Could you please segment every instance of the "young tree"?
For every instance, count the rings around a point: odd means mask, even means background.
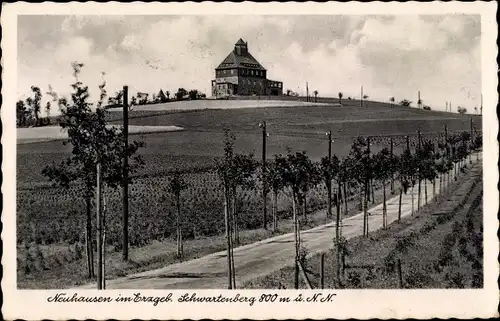
[[[39,117],[41,110],[41,100],[42,96],[40,88],[35,86],[31,86],[31,91],[33,92],[34,96],[32,97],[28,97],[26,100],[26,104],[29,106],[34,118],[35,122],[34,126],[38,126],[39,122]]]
[[[394,107],[395,97],[390,97],[389,100],[391,103],[391,107]]]
[[[314,163],[313,164],[310,160],[300,165],[304,166],[302,181],[300,187],[300,192],[298,195],[298,199],[299,203],[302,207],[302,209],[304,224],[308,224],[307,209],[307,195],[309,191],[321,182],[321,175]]]
[[[234,154],[234,144],[235,136],[226,127],[224,130],[224,158],[221,160],[216,160],[216,170],[222,184],[224,204],[224,215],[226,235],[227,247],[228,273],[228,289],[233,289],[235,286],[235,279],[234,266],[231,224],[229,212],[229,203],[231,198],[230,193],[233,180],[233,171],[232,167]]]
[[[181,195],[182,191],[186,189],[187,185],[182,176],[177,171],[171,179],[169,183],[169,192],[172,193],[175,199],[176,207],[176,223],[177,245],[177,258],[183,258],[183,246],[182,229],[182,225],[181,218],[182,220],[181,211]]]
[[[405,99],[401,101],[400,102],[399,104],[404,107],[410,107],[412,102],[406,99]]]
[[[349,157],[354,161],[351,165],[351,175],[355,178],[359,185],[363,208],[364,216],[364,236],[368,236],[368,212],[367,212],[369,192],[369,184],[372,173],[372,159],[370,149],[370,138],[366,139],[360,136],[352,143]]]
[[[171,92],[167,91],[165,93],[167,97],[167,101],[170,100],[170,93]]]
[[[190,99],[192,100],[196,100],[200,98],[200,94],[201,94],[198,90],[194,89],[195,90],[190,90],[188,94]]]
[[[339,100],[339,104],[342,104],[343,93],[341,92],[338,93]]]
[[[284,186],[282,168],[278,165],[284,163],[283,156],[279,155],[275,155],[275,157],[273,161],[267,164],[267,173],[264,178],[267,180],[266,184],[271,190],[273,197],[272,206],[273,228],[273,232],[277,231],[278,218],[277,217],[277,202],[279,193],[283,190]]]
[[[79,80],[78,75],[84,64],[72,63],[75,82],[71,85],[73,90],[71,103],[62,98],[59,102],[61,106],[61,119],[60,124],[61,128],[67,131],[69,138],[63,142],[64,146],[68,143],[72,145],[72,155],[58,165],[53,164],[45,167],[41,173],[55,184],[68,188],[75,181],[81,189],[86,202],[86,236],[89,277],[93,277],[93,259],[91,243],[92,231],[91,214],[91,200],[94,195],[94,190],[97,185],[97,164],[101,168],[102,180],[108,187],[117,188],[122,182],[122,157],[132,157],[144,143],[135,141],[128,144],[128,150],[124,150],[123,136],[122,131],[114,127],[107,126],[106,117],[106,111],[102,108],[97,108],[94,113],[91,109],[91,105],[88,101],[89,97],[88,88]],[[140,156],[134,156],[129,165],[129,172],[134,173],[145,164]]]
[[[176,99],[178,100],[182,100],[187,94],[188,96],[188,92],[187,90],[183,88],[179,88],[176,94],[174,95],[176,95]]]
[[[402,195],[407,193],[409,187],[414,185],[414,181],[413,178],[416,167],[416,162],[409,149],[407,149],[400,155],[397,167],[398,177],[401,185],[400,190],[399,204],[398,217],[398,224],[401,220],[401,215]]]
[[[18,127],[21,126],[25,126],[27,122],[27,118],[29,114],[29,113],[23,100],[19,100],[16,104],[16,124]]]
[[[50,118],[51,106],[51,102],[49,101],[47,101],[45,108],[46,115],[48,123],[50,123]]]
[[[315,89],[313,93],[315,97],[315,102],[317,102],[317,99],[318,91],[316,90]]]
[[[327,157],[323,157],[318,165],[319,169],[319,173],[320,173],[328,193],[328,201],[327,218],[331,218],[332,215],[331,210],[332,205],[331,203],[332,197],[331,193],[332,189],[332,181],[337,177],[339,170],[340,162],[337,156],[333,155],[331,160]]]
[[[425,182],[429,181],[433,183],[433,193],[435,193],[435,181],[437,173],[436,172],[437,170],[435,164],[435,158],[433,145],[431,141],[423,141],[420,153],[418,153],[419,179]],[[427,186],[426,182],[424,186],[425,200],[425,204],[427,204],[428,197],[427,190]]]
[[[231,180],[232,211],[231,209],[232,215],[235,244],[238,246],[240,242],[239,239],[239,220],[237,208],[237,194],[238,188],[246,189],[250,189],[254,188],[254,184],[253,177],[257,168],[258,162],[253,158],[253,154],[234,154],[231,164],[232,175],[231,173],[232,181]]]
[[[374,178],[382,182],[383,190],[383,213],[382,217],[384,230],[387,226],[387,216],[386,193],[386,183],[391,177],[395,166],[394,162],[394,158],[388,149],[384,148],[378,153],[373,156],[373,172]]]
[[[300,234],[300,229],[297,217],[297,206],[296,206],[304,181],[308,181],[309,174],[314,166],[312,162],[306,154],[305,152],[297,152],[294,154],[289,149],[286,157],[279,157],[275,159],[279,162],[277,164],[281,169],[284,185],[290,188],[292,193],[292,204],[295,240],[295,288],[298,288],[299,266]]]

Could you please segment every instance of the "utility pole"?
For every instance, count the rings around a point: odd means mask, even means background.
[[[263,192],[263,225],[264,229],[267,229],[267,185],[266,176],[267,172],[266,161],[266,147],[267,141],[266,143],[267,135],[266,123],[267,122],[263,121],[259,125],[262,129],[262,170]]]
[[[421,109],[422,105],[420,94],[420,91],[418,91],[418,102],[417,100],[418,104],[418,108]]]
[[[469,152],[469,163],[472,164],[472,150],[474,139],[473,124],[473,120],[471,116],[470,121],[470,135]]]
[[[360,107],[363,107],[363,86],[361,86],[360,102]]]
[[[393,139],[394,138],[390,137],[390,148],[391,162],[393,158],[393,148],[394,144]],[[391,175],[391,194],[394,194],[394,176],[392,172]]]
[[[421,196],[421,184],[420,169],[418,175],[419,175],[418,180],[418,195],[417,210],[420,210]],[[420,158],[421,141],[421,137],[420,130],[418,130],[417,133],[418,136],[417,141],[417,160],[419,156]]]
[[[123,86],[123,126],[124,144],[123,167],[123,228],[122,260],[127,262],[129,257],[128,252],[128,224],[129,226],[128,219],[129,214],[128,211],[128,159],[127,150],[128,152],[128,86]]]
[[[365,184],[364,207],[364,218],[365,216],[364,222],[365,222],[364,226],[365,232],[364,230],[364,234],[367,238],[369,229],[368,222],[368,217],[367,206],[369,191],[369,185],[370,179],[369,172],[365,169],[366,170],[365,175]],[[367,152],[369,158],[371,152],[370,149],[370,138],[368,135],[367,140]]]
[[[309,95],[308,82],[306,82],[306,101],[309,102]]]
[[[103,281],[102,283],[103,278],[102,259],[103,258],[102,253],[103,244],[102,243],[102,234],[103,236],[102,230],[103,228],[102,223],[101,194],[101,164],[98,160],[97,165],[96,172],[96,208],[97,216],[96,220],[97,234],[97,247],[98,261],[97,268],[98,266],[97,275],[97,289],[102,291]]]
[[[327,214],[328,218],[331,218],[332,214],[332,180],[331,177],[328,183],[328,209]],[[331,130],[327,133],[328,141],[328,156],[329,164],[331,164],[332,152],[332,147]]]

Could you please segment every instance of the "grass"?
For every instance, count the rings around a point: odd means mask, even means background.
[[[403,288],[482,288],[482,183],[479,178],[465,179],[457,183],[434,201],[413,216],[398,223],[391,224],[387,229],[374,232],[368,238],[356,237],[348,241],[349,254],[346,259],[346,268],[341,275],[341,285],[337,282],[335,273],[336,255],[334,249],[325,254],[325,288],[356,288],[391,289],[400,287],[396,264],[398,258],[402,261]],[[294,267],[286,267],[270,275],[251,280],[242,286],[246,289],[293,288]],[[321,254],[313,254],[306,259],[308,274],[314,288],[320,288],[320,274],[319,270]],[[462,194],[461,201],[450,197],[455,194]],[[301,288],[305,288],[305,283],[301,279]],[[448,213],[442,216],[443,209]]]
[[[139,268],[149,269],[156,264],[167,264],[172,262],[171,250],[174,231],[174,208],[171,197],[166,191],[170,172],[177,170],[184,170],[189,187],[183,198],[184,235],[191,240],[184,247],[187,252],[201,239],[206,246],[195,249],[192,257],[202,255],[219,248],[215,240],[220,237],[223,230],[221,191],[214,173],[207,172],[213,165],[213,160],[223,154],[223,127],[229,127],[237,136],[235,151],[259,153],[261,148],[261,132],[256,124],[265,118],[270,134],[268,141],[268,158],[277,153],[284,153],[287,146],[297,150],[305,150],[315,161],[325,155],[328,145],[324,133],[331,128],[334,134],[333,153],[341,157],[347,155],[354,137],[363,134],[385,133],[402,135],[407,133],[440,131],[446,123],[450,131],[469,128],[468,118],[444,113],[420,111],[412,108],[394,107],[370,102],[362,109],[354,105],[343,108],[325,106],[233,109],[219,110],[161,111],[131,111],[130,125],[175,125],[187,129],[182,132],[138,134],[130,136],[130,140],[144,140],[148,146],[141,151],[147,166],[138,173],[135,184],[130,186],[130,242],[138,252],[144,251],[154,253],[148,246],[158,243],[164,244],[165,250],[158,255],[138,256],[136,265],[122,267],[124,271],[132,272]],[[20,252],[24,251],[22,244],[36,243],[47,258],[53,254],[44,252],[44,248],[61,247],[72,254],[55,256],[67,257],[64,264],[49,264],[51,271],[41,270],[36,278],[40,284],[47,284],[45,280],[65,276],[73,283],[82,277],[75,273],[76,280],[66,266],[71,262],[77,262],[79,269],[83,269],[76,250],[67,249],[83,242],[84,228],[84,202],[79,196],[78,186],[69,191],[51,187],[40,173],[45,165],[62,160],[69,155],[71,147],[52,141],[17,145],[17,234]],[[240,206],[241,229],[243,234],[249,233],[248,243],[269,236],[264,232],[260,233],[262,205],[258,191],[241,191]],[[107,190],[108,212],[107,216],[110,251],[119,250],[121,231],[121,190]],[[324,206],[326,199],[326,190],[321,186],[311,191],[309,199],[310,211],[314,211]],[[286,220],[291,206],[288,198],[280,197],[281,220]],[[20,283],[30,287],[35,279],[27,275],[24,284],[23,277],[19,277]],[[373,151],[386,146],[387,142],[374,142]],[[325,219],[321,216],[317,219],[312,216],[311,224],[318,224]],[[115,112],[111,114],[115,123],[120,123]],[[403,145],[397,145],[394,150],[397,154]]]

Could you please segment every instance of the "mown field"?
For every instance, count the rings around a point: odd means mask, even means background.
[[[179,170],[184,171],[188,189],[182,195],[183,235],[188,239],[201,239],[219,235],[224,231],[222,197],[219,179],[211,169],[215,159],[223,154],[223,129],[228,128],[236,135],[235,150],[239,152],[254,152],[260,160],[262,134],[257,124],[265,119],[270,136],[267,141],[269,159],[276,153],[286,153],[287,146],[294,151],[305,151],[315,161],[326,155],[328,144],[325,134],[330,129],[335,140],[332,145],[333,153],[341,157],[347,155],[352,142],[358,135],[398,135],[394,151],[398,154],[403,146],[405,134],[416,134],[417,129],[423,133],[443,131],[445,123],[450,131],[469,130],[469,117],[400,107],[391,108],[388,104],[370,103],[363,109],[356,105],[341,108],[328,106],[298,107],[254,108],[231,110],[197,110],[176,112],[168,111],[159,112],[131,111],[130,125],[172,125],[186,128],[183,132],[141,134],[130,136],[130,140],[143,140],[147,145],[141,152],[147,165],[137,175],[135,182],[130,188],[130,242],[134,248],[175,237],[175,218],[173,200],[167,189],[170,173]],[[77,186],[69,191],[52,187],[40,173],[45,165],[59,162],[69,155],[71,147],[62,145],[61,140],[17,145],[17,234],[20,253],[26,253],[26,247],[57,248],[73,248],[74,255],[68,257],[67,261],[79,260],[84,242],[85,205]],[[238,209],[241,230],[252,230],[262,226],[262,203],[258,190],[240,190],[238,201]],[[120,249],[122,204],[121,199],[121,189],[106,191],[108,232],[107,239],[111,251]],[[326,192],[324,186],[318,186],[308,194],[309,212],[323,207],[326,202]],[[37,270],[37,278],[43,277],[44,265],[24,270],[25,262],[18,266],[18,277],[25,280]],[[280,220],[290,215],[291,202],[288,197],[281,195],[279,201]],[[387,145],[388,141],[374,140],[373,152]],[[120,113],[110,112],[110,121],[120,123]],[[481,129],[480,118],[473,117],[477,130]],[[249,241],[255,241],[268,235],[260,234]],[[43,250],[40,255],[47,257],[51,251]],[[205,242],[209,248],[210,242]]]

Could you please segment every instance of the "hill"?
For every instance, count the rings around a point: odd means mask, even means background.
[[[215,101],[201,100],[199,101],[158,104],[155,110],[132,110],[129,115],[129,124],[135,126],[178,126],[186,129],[181,132],[146,133],[131,135],[130,140],[143,140],[147,146],[141,152],[144,156],[148,167],[139,175],[157,175],[177,169],[197,169],[210,166],[214,158],[223,154],[223,129],[228,128],[237,135],[235,147],[237,151],[253,152],[260,155],[262,141],[259,123],[265,119],[269,136],[267,140],[267,156],[272,158],[275,153],[285,153],[287,146],[294,150],[304,150],[315,160],[325,155],[327,149],[326,132],[330,129],[335,140],[332,146],[334,155],[343,156],[347,154],[352,140],[359,135],[398,135],[415,134],[419,129],[422,133],[444,131],[445,123],[450,131],[469,130],[471,116],[477,129],[481,130],[481,117],[472,115],[461,115],[442,112],[428,111],[377,102],[365,101],[365,107],[360,107],[356,100],[343,100],[343,107],[336,107],[325,103],[312,106],[299,102],[297,106],[291,106],[289,101],[278,106],[279,101],[274,101],[275,107],[220,108],[216,107],[234,105],[234,100]],[[18,182],[45,181],[39,173],[44,165],[62,157],[71,151],[69,146],[62,146],[61,142],[55,141],[18,145]],[[115,124],[122,124],[121,112],[109,112],[109,120]],[[252,106],[252,101],[246,101],[244,106]],[[179,110],[184,105],[187,109]]]

